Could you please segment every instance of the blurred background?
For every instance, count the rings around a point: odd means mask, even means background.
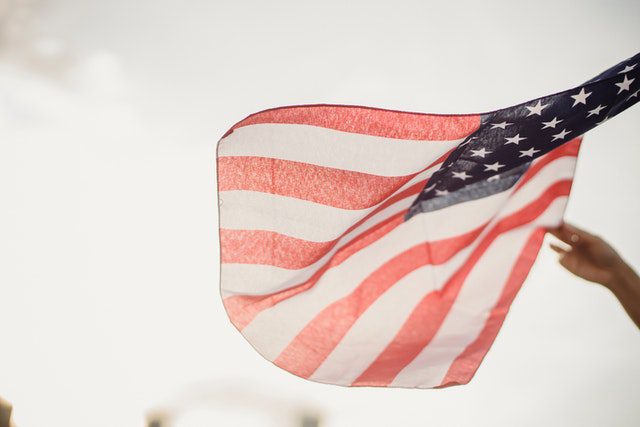
[[[0,0],[0,395],[12,403],[18,427],[61,426],[319,426],[603,426],[633,426],[640,421],[637,386],[640,381],[640,335],[612,295],[603,288],[583,282],[563,271],[548,248],[543,249],[489,354],[470,385],[441,390],[350,389],[312,383],[290,375],[261,358],[227,320],[219,297],[215,145],[229,127],[252,112],[276,106],[309,103],[343,103],[421,112],[466,113],[489,111],[573,87],[640,51],[640,3],[634,0],[568,1],[343,1]],[[608,239],[637,270],[640,265],[640,168],[640,109],[636,106],[586,135],[566,218]]]

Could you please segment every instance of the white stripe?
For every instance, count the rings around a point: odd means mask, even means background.
[[[270,360],[274,359],[308,322],[312,320],[323,308],[350,293],[374,270],[400,253],[427,240],[433,241],[470,231],[487,222],[508,196],[510,192],[504,192],[485,198],[452,206],[448,208],[415,216],[364,249],[356,253],[339,265],[326,271],[316,284],[310,289],[261,312],[256,317],[242,332],[245,336],[263,356]],[[464,214],[471,206],[463,206],[473,204],[473,217]],[[428,221],[430,228],[429,236],[425,239],[425,225]],[[434,266],[435,271],[443,266]],[[439,226],[431,228],[435,223]]]
[[[267,265],[225,263],[221,264],[221,289],[223,297],[239,294],[259,295],[275,292],[302,283],[310,278],[316,270],[326,263],[343,245],[365,230],[409,206],[409,201],[404,199],[373,216],[351,232],[341,238],[337,245],[323,257],[310,266],[297,270],[293,270]],[[469,226],[469,218],[475,219],[472,223],[478,226],[487,221],[496,210],[492,198],[497,197],[504,201],[504,196],[495,195],[487,198],[455,205],[448,208],[426,214],[425,220],[429,217],[429,223],[434,223],[440,216],[447,219],[431,239],[443,238],[461,234],[473,228]],[[575,157],[562,157],[551,162],[541,170],[514,195],[502,215],[511,213],[525,205],[547,189],[547,184],[559,179],[571,178],[576,161]],[[485,207],[476,213],[476,205]],[[230,212],[225,216],[231,216]]]
[[[376,209],[377,205],[366,209],[354,210],[348,210],[316,203],[306,200],[274,194],[250,191],[220,191],[219,198],[221,202],[220,211],[220,228],[236,230],[263,230],[276,232],[288,236],[315,242],[323,242],[335,240],[348,228]],[[381,201],[378,205],[415,184],[428,178],[441,166],[439,164],[418,174],[393,192],[390,196]],[[413,194],[410,198],[407,209],[417,195]]]
[[[419,281],[415,275],[424,275],[423,271],[431,267],[426,266],[401,280],[380,297],[358,320],[311,378],[317,381],[347,385],[352,383],[367,368],[392,340],[418,302],[429,292],[442,286],[449,278],[450,274],[441,274],[434,285],[423,279]],[[526,184],[522,190],[511,197],[500,216],[508,215],[518,210],[529,200],[536,199],[553,182],[572,177],[576,161],[575,157],[562,157],[551,162]],[[452,259],[448,264],[454,269],[465,260],[472,247],[469,247]],[[459,296],[463,297],[470,291],[466,288]],[[537,222],[546,220],[543,215]],[[452,361],[464,348],[452,357]],[[508,260],[505,265],[510,269]],[[480,237],[474,244],[480,242]],[[483,301],[481,297],[476,301]],[[560,203],[557,199],[554,204]]]
[[[310,278],[318,269],[331,260],[335,253],[363,232],[385,220],[407,209],[411,204],[415,196],[400,200],[377,213],[341,238],[331,250],[311,265],[301,269],[293,270],[266,265],[248,264],[222,264],[221,269],[223,297],[240,294],[260,295],[276,292],[304,282]]]
[[[455,359],[480,333],[491,310],[497,302],[512,270],[534,228],[542,226],[554,227],[560,224],[568,197],[562,197],[555,200],[544,213],[531,223],[503,234],[494,241],[468,275],[450,311],[432,341],[421,351],[419,355],[400,372],[390,386],[430,388],[440,385],[449,368]]]
[[[405,140],[351,133],[309,125],[285,124],[255,124],[236,129],[228,136],[219,142],[218,157],[237,156],[253,156],[275,158],[300,162],[323,166],[384,176],[403,176],[417,172],[460,143],[465,138],[448,141]]]
[[[275,306],[261,312],[242,332],[248,341],[268,360],[274,360],[303,327],[316,316],[318,312],[331,303],[347,295],[374,270],[397,254],[423,241],[423,223],[415,217],[401,224],[393,231],[363,250],[356,253],[340,265],[325,272],[316,285],[307,291],[287,300],[281,302]]]
[[[222,264],[221,268],[223,297],[233,294],[261,294],[274,292],[304,282],[338,250],[342,245],[338,244],[322,258],[310,266],[297,270],[291,270],[270,266],[246,264]],[[425,222],[442,224],[430,232],[429,240],[439,240],[470,231],[488,222],[512,191],[510,190],[477,200],[453,205],[443,209],[419,215],[413,218],[420,217],[420,223]],[[407,208],[412,203],[412,198],[406,198],[385,209],[342,238],[341,242],[348,242],[355,236],[386,217]],[[387,239],[407,238],[405,246],[401,240],[397,243],[403,250],[425,240],[424,229],[420,225],[403,237],[394,237],[384,236],[361,252],[381,250],[387,251],[390,249],[384,246]],[[349,269],[354,262],[354,256],[328,271]],[[368,271],[377,265],[364,258],[360,267]],[[405,222],[389,233],[393,235],[406,226]],[[395,256],[400,251],[389,253],[389,257]],[[469,209],[473,210],[473,216],[468,215]]]
[[[345,385],[351,384],[368,367],[393,339],[420,300],[431,291],[440,289],[453,274],[468,258],[471,253],[498,220],[505,215],[501,215],[494,220],[470,246],[459,252],[448,262],[439,266],[427,265],[406,276],[395,284],[376,301],[356,322],[311,378],[320,382],[335,383]],[[429,221],[430,228],[437,225]],[[550,207],[542,218],[549,214]],[[512,197],[507,204],[511,205]],[[497,265],[503,265],[500,260]],[[510,253],[511,249],[504,254]]]
[[[321,382],[345,385],[350,385],[370,365],[397,333],[409,314],[424,295],[440,288],[463,262],[467,259],[470,253],[480,240],[476,240],[472,245],[460,251],[446,263],[436,267],[432,265],[426,265],[415,270],[401,279],[378,298],[374,304],[365,311],[349,330],[334,350],[313,374],[310,379]],[[434,269],[438,269],[438,281],[434,281]]]
[[[275,359],[286,346],[299,332],[310,321],[326,306],[349,294],[374,270],[398,254],[409,248],[426,240],[433,241],[467,232],[486,222],[485,218],[490,218],[494,215],[494,222],[504,217],[508,212],[516,211],[530,201],[536,199],[538,194],[546,188],[543,183],[530,180],[521,190],[530,196],[529,200],[522,197],[517,200],[505,202],[513,189],[488,197],[455,205],[441,210],[415,216],[366,248],[352,256],[340,265],[325,272],[316,285],[307,291],[263,311],[242,331],[245,336],[263,356],[270,360]],[[429,235],[425,237],[425,231],[428,227]],[[434,266],[434,272],[442,267]],[[487,233],[488,227],[482,233]],[[551,163],[547,167],[554,167]]]
[[[221,204],[220,209],[220,228],[236,230],[263,230],[276,232],[288,236],[304,240],[316,242],[325,242],[334,240],[342,234],[345,230],[376,209],[376,206],[359,210],[351,210],[338,208],[300,199],[274,194],[250,191],[237,190],[233,191],[221,191],[219,196]],[[533,180],[538,181],[546,181],[549,175],[560,173],[564,179],[571,179],[576,161],[575,157],[560,157],[549,164],[563,165],[557,169],[545,167]],[[386,200],[418,182],[425,180],[441,166],[439,164],[416,176],[396,190]]]

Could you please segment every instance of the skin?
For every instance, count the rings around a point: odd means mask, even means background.
[[[11,405],[7,402],[0,398],[0,427],[15,427],[11,420],[11,414],[12,410]]]
[[[640,277],[609,244],[599,237],[568,223],[564,223],[556,229],[549,232],[557,238],[567,246],[562,246],[553,243],[549,246],[559,254],[559,263],[570,272],[586,280],[600,284],[606,287],[615,295],[638,328],[640,328]]]

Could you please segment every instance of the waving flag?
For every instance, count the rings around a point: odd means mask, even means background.
[[[220,140],[217,153],[222,297],[231,321],[257,351],[283,369],[309,380],[342,385],[428,388],[469,383],[494,340],[514,298],[536,258],[547,228],[559,226],[569,195],[582,134],[637,102],[640,54],[613,67],[579,87],[490,113],[454,115],[421,114],[350,106],[318,105],[282,107],[253,114],[232,127]]]

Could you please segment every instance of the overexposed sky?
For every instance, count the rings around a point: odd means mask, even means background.
[[[554,255],[545,247],[516,300],[492,349],[470,385],[442,390],[352,389],[321,385],[299,379],[264,361],[229,323],[219,299],[215,143],[233,123],[263,108],[302,103],[341,103],[435,113],[472,113],[498,109],[575,86],[640,50],[640,3],[632,0],[572,1],[334,1],[314,2],[290,1],[48,0],[14,12],[0,48],[0,320],[0,395],[13,402],[19,427],[59,426],[142,427],[146,412],[192,399],[218,403],[188,412],[180,425],[201,426],[205,420],[225,425],[283,425],[281,414],[303,406],[322,413],[325,426],[568,426],[636,426],[640,418],[637,389],[640,378],[640,334],[610,292],[570,276],[556,264]],[[606,237],[636,269],[640,268],[640,168],[640,108],[635,106],[585,136],[566,219]]]

